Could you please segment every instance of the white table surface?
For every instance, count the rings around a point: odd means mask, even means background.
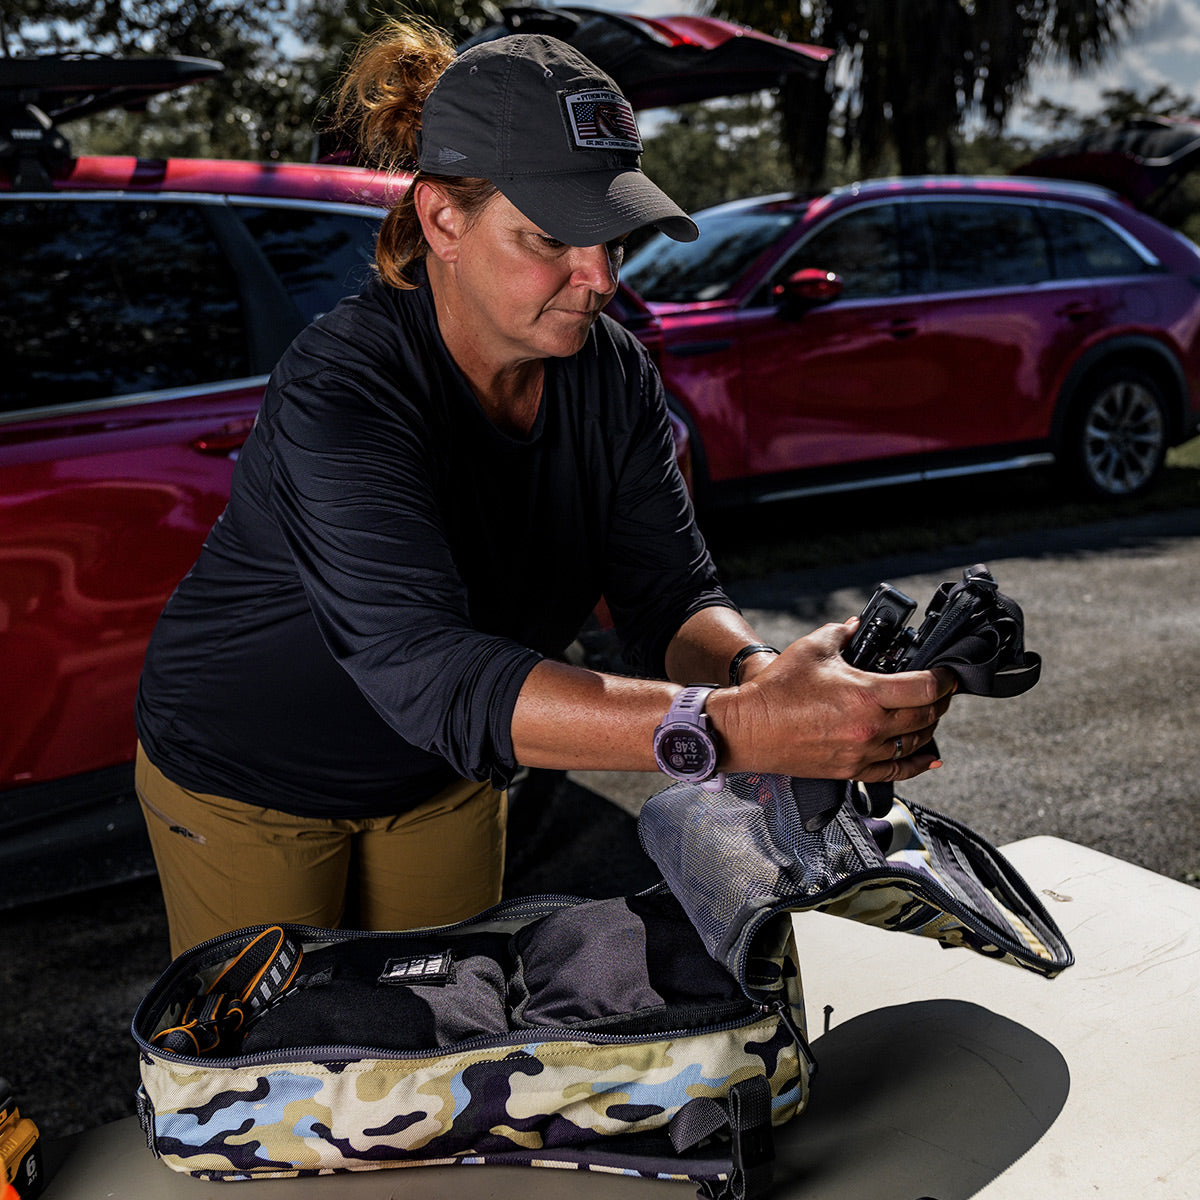
[[[809,1109],[776,1134],[778,1200],[960,1200],[975,1195],[990,1200],[1195,1200],[1200,1197],[1200,891],[1072,843],[1040,836],[1005,847],[1005,853],[1040,895],[1075,951],[1076,964],[1055,980],[909,935],[881,931],[821,914],[800,914],[795,921],[811,1034],[820,1066]],[[527,1200],[531,1196],[679,1200],[696,1194],[693,1186],[576,1172],[512,1167],[444,1167],[363,1172],[298,1180],[213,1185],[170,1171],[151,1156],[133,1117],[48,1148],[57,1170],[44,1194],[47,1200],[202,1200],[302,1200],[313,1197],[359,1200]]]

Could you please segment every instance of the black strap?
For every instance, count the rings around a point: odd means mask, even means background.
[[[1040,678],[1040,657],[1024,649],[1024,615],[1018,603],[999,591],[995,579],[982,563],[965,569],[961,581],[941,584],[927,609],[926,626],[922,627],[919,647],[903,669],[925,669],[937,666],[949,668],[959,680],[959,690],[968,694],[1010,698],[1032,688]]]
[[[234,1053],[249,1020],[285,992],[294,980],[303,956],[301,947],[290,939],[281,927],[273,926],[263,930],[251,939],[204,993],[190,999],[178,1023],[154,1034],[150,1041],[159,1049],[191,1056]]]
[[[1024,648],[1024,619],[1020,605],[999,591],[993,576],[981,563],[964,570],[961,581],[941,584],[926,612],[931,626],[919,652],[904,669],[948,668],[957,676],[960,692],[972,695],[1009,698],[1026,692],[1040,680],[1041,656]],[[892,783],[862,784],[871,816],[885,816],[895,798]],[[936,753],[936,746],[931,742],[923,749]]]
[[[697,1195],[708,1200],[757,1200],[768,1195],[773,1178],[774,1146],[771,1118],[771,1091],[765,1075],[757,1075],[741,1081],[730,1088],[727,1101],[701,1097],[683,1106],[669,1124],[668,1133],[677,1153],[684,1154],[709,1137],[728,1131],[730,1139],[730,1173],[725,1181],[703,1181]]]
[[[752,643],[742,647],[733,657],[728,668],[729,685],[736,688],[740,683],[741,669],[745,661],[750,657],[759,653],[772,653],[776,655],[780,653],[775,647],[760,643]]]

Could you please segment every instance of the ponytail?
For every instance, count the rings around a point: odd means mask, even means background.
[[[360,42],[335,93],[333,120],[336,127],[350,134],[371,164],[389,171],[414,168],[417,162],[421,109],[440,76],[456,55],[447,33],[423,18],[402,19],[391,18]]]
[[[422,107],[443,72],[455,58],[455,50],[447,32],[421,17],[392,18],[359,44],[336,91],[333,116],[334,127],[351,137],[368,163],[389,172],[412,170],[414,178],[382,223],[376,246],[375,268],[385,283],[406,290],[416,286],[408,273],[413,263],[425,255],[428,248],[416,211],[413,192],[417,178],[435,179],[470,220],[496,192],[494,186],[482,180],[423,176],[416,174]]]

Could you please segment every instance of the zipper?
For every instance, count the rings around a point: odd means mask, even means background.
[[[1049,934],[1045,940],[1047,947],[1062,955],[1066,959],[1063,969],[1073,963],[1074,957],[1049,913],[1023,877],[1014,870],[1009,869],[996,848],[985,839],[960,822],[915,803],[906,802],[909,809],[927,826],[935,829],[939,824],[959,835],[963,841],[972,842],[986,852],[991,868],[1005,889],[1025,906],[1044,928],[1034,932]],[[1023,950],[1032,963],[1043,964],[1044,960],[1032,955],[1024,944],[1004,933],[1003,937],[1012,945]],[[953,896],[947,896],[953,906],[953,914],[961,919],[967,910],[956,902]],[[920,873],[914,870],[913,874],[920,878]]]
[[[316,1064],[345,1062],[363,1059],[386,1059],[417,1062],[480,1049],[511,1047],[554,1041],[573,1041],[599,1045],[647,1043],[722,1032],[752,1025],[762,1020],[770,1011],[769,1006],[752,1002],[751,1011],[745,1016],[712,1024],[641,1034],[611,1034],[559,1026],[530,1026],[516,1034],[470,1038],[445,1047],[416,1051],[397,1051],[380,1047],[327,1045],[290,1047],[260,1054],[217,1058],[164,1053],[151,1045],[135,1030],[133,1036],[142,1051],[164,1063],[192,1066],[218,1066],[223,1069],[293,1063],[301,1060]],[[789,1032],[795,1028],[789,1020]]]
[[[140,789],[135,789],[139,801],[151,814],[165,825],[170,833],[182,836],[199,844],[206,844],[206,837],[179,823],[179,822],[147,799]]]
[[[770,1003],[758,1005],[763,1013],[773,1013],[789,1031],[808,1067],[808,1078],[810,1082],[817,1074],[819,1066],[804,1032],[793,1018],[789,1004],[782,998],[775,998]]]
[[[1063,968],[1036,955],[1027,944],[996,926],[982,914],[963,905],[943,886],[945,893],[935,904],[925,898],[921,891],[928,881],[928,875],[916,869],[899,863],[864,869],[855,875],[853,886],[880,880],[901,879],[912,884],[916,899],[934,909],[942,909],[971,931],[984,926],[989,940],[1033,969],[1046,974],[1049,967],[1056,973]],[[785,912],[810,911],[820,904],[837,898],[840,893],[839,886],[826,890],[814,897],[798,897],[790,901],[782,900],[759,911],[754,918],[743,926],[739,939],[735,975],[740,980],[744,980],[749,952],[758,931],[764,923]],[[1057,931],[1036,900],[1017,893],[1022,899],[1031,900],[1030,910],[1043,920],[1049,937],[1042,940],[1055,944],[1054,950],[1066,951],[1069,966],[1073,959]],[[754,996],[747,990],[747,994],[753,1000]]]

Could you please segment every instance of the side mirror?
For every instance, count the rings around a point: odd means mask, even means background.
[[[808,308],[829,303],[840,297],[843,289],[842,279],[835,273],[817,268],[804,268],[794,273],[773,287],[772,297],[781,308]]]

